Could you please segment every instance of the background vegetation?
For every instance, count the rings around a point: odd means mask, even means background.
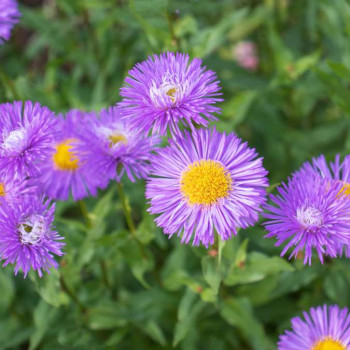
[[[219,130],[234,131],[264,156],[264,165],[269,171],[271,184],[280,183],[306,160],[323,153],[331,160],[336,153],[347,154],[350,148],[350,2],[345,0],[245,0],[22,0],[20,4],[22,17],[14,32],[10,42],[0,47],[0,102],[17,99],[38,101],[56,112],[65,112],[72,108],[94,110],[114,104],[119,100],[118,91],[128,70],[150,54],[169,50],[186,52],[203,59],[206,66],[217,72],[223,89],[223,112],[217,125]],[[33,273],[24,281],[21,275],[14,277],[12,266],[0,270],[0,349],[156,349],[274,350],[279,334],[289,327],[290,318],[315,305],[327,302],[349,307],[350,271],[347,259],[328,260],[323,267],[315,260],[311,266],[303,267],[302,260],[290,261],[279,257],[280,249],[274,248],[274,239],[264,239],[264,230],[259,226],[240,232],[238,237],[208,250],[181,245],[176,237],[169,240],[155,227],[152,216],[147,215],[143,181],[133,184],[125,181],[125,189],[129,196],[136,228],[134,234],[128,232],[115,184],[103,193],[82,203],[58,203],[56,226],[66,240],[66,254],[60,262],[60,269],[40,279]],[[234,46],[243,39],[257,43],[260,67],[254,72],[240,68],[234,58]]]

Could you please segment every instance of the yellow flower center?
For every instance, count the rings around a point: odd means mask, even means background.
[[[182,173],[180,184],[181,191],[184,196],[191,205],[195,204],[210,205],[217,202],[221,198],[226,197],[232,188],[232,180],[231,176],[224,167],[223,165],[218,162],[210,160],[200,160],[202,161],[197,161],[188,166],[187,170]]]
[[[338,195],[342,195],[350,197],[350,184],[345,182],[343,182],[343,185],[341,189],[338,194]]]
[[[177,91],[178,90],[174,87],[173,87],[169,89],[168,90],[166,93],[171,99],[174,104],[176,98],[175,95]]]
[[[66,171],[70,170],[74,170],[78,169],[79,165],[78,164],[79,159],[76,156],[75,152],[71,151],[72,147],[71,143],[75,141],[77,141],[73,139],[67,139],[61,143],[56,146],[56,152],[53,156],[53,160],[55,165],[57,169]]]
[[[315,343],[315,345],[313,345],[312,350],[346,350],[345,346],[344,346],[338,341],[331,339],[333,338],[328,337]]]
[[[110,147],[118,143],[122,143],[126,145],[127,143],[127,139],[124,135],[118,134],[113,134],[109,136],[108,139],[110,142]]]
[[[5,196],[6,192],[5,193],[5,188],[4,183],[0,183],[0,194],[1,198],[3,196]]]

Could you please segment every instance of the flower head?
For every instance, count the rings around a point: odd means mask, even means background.
[[[201,66],[202,61],[196,58],[189,62],[189,56],[184,54],[168,52],[150,57],[145,61],[137,64],[130,72],[120,93],[123,99],[120,105],[124,108],[123,115],[127,119],[131,129],[139,129],[147,134],[152,130],[153,134],[157,133],[162,135],[166,134],[168,129],[174,133],[179,133],[179,123],[192,128],[194,124],[208,126],[208,121],[217,120],[212,114],[220,111],[218,107],[212,106],[217,102],[222,100],[218,98],[219,85],[215,73]]]
[[[286,331],[285,334],[281,335],[278,344],[278,350],[347,350],[350,346],[350,316],[347,308],[341,309],[336,305],[330,306],[325,305],[314,308],[311,308],[309,312],[310,313],[304,312],[304,319],[298,317],[291,319],[292,327],[292,331]]]
[[[283,183],[278,189],[279,195],[270,195],[273,204],[265,206],[269,212],[263,215],[269,219],[264,225],[268,232],[267,237],[277,237],[276,247],[288,241],[282,252],[282,256],[286,253],[288,249],[294,247],[290,258],[297,255],[299,251],[305,250],[304,260],[304,264],[308,263],[311,264],[312,250],[315,249],[321,262],[323,263],[323,255],[327,255],[331,257],[337,257],[339,250],[339,245],[348,244],[350,237],[350,201],[343,196],[339,195],[342,187],[342,183],[330,182],[329,179],[324,179],[312,171],[306,171],[304,169],[294,174],[287,184]]]
[[[101,171],[94,174],[87,170],[89,165],[82,163],[79,153],[75,151],[75,146],[82,142],[79,138],[79,132],[83,127],[84,123],[87,122],[88,115],[78,110],[72,110],[64,117],[59,115],[56,127],[57,131],[50,159],[42,165],[42,171],[40,179],[44,193],[52,199],[67,200],[71,192],[73,200],[79,200],[91,194],[96,195],[98,186],[104,187],[101,180],[102,176]]]
[[[237,62],[239,66],[247,70],[253,71],[257,70],[259,62],[259,58],[258,60],[256,45],[252,42],[251,42],[244,41],[237,44],[234,49],[234,55]]]
[[[164,229],[164,233],[170,236],[174,234],[182,235],[182,242],[189,243],[193,235],[193,245],[202,244],[207,247],[214,242],[214,229],[222,239],[226,240],[237,234],[237,228],[245,228],[257,222],[260,207],[265,201],[265,188],[268,184],[267,172],[262,165],[262,158],[258,158],[255,150],[250,148],[232,133],[227,135],[210,128],[210,130],[196,130],[192,134],[185,132],[175,140],[169,140],[170,146],[160,150],[152,160],[152,175],[149,179],[146,186],[146,197],[151,201],[150,213],[159,215],[155,222]]]
[[[159,141],[159,137],[142,137],[126,125],[122,120],[121,116],[122,110],[118,107],[110,107],[112,108],[102,110],[96,115],[92,115],[86,122],[86,127],[80,132],[79,137],[83,142],[75,144],[74,149],[81,157],[82,162],[84,163],[83,168],[93,176],[98,173],[103,174],[107,183],[111,179],[120,182],[124,173],[126,173],[130,180],[135,182],[135,178],[145,178],[149,172],[149,162],[152,151]]]
[[[327,179],[330,181],[334,181],[342,184],[339,194],[339,196],[346,196],[350,201],[350,155],[345,156],[342,162],[340,160],[340,155],[336,155],[335,161],[328,164],[323,154],[317,158],[313,158],[312,165],[308,162],[305,163],[302,168],[302,171],[309,172],[313,171],[322,177]],[[346,256],[350,258],[350,241],[349,244],[345,245]],[[340,255],[342,255],[344,246],[340,244],[339,249]]]
[[[5,41],[9,40],[13,26],[18,22],[18,18],[20,17],[20,13],[18,9],[17,1],[13,0],[0,0],[0,45],[4,43],[4,41]]]
[[[15,179],[22,179],[26,177],[36,177],[41,173],[43,164],[47,161],[51,154],[53,148],[55,119],[53,114],[47,107],[43,107],[38,103],[34,104],[28,100],[23,106],[22,102],[5,103],[0,105],[0,166],[1,172],[5,173]]]
[[[57,268],[58,264],[53,258],[53,254],[60,256],[63,254],[61,250],[65,243],[60,242],[61,238],[57,232],[53,230],[52,224],[54,217],[55,205],[49,206],[48,202],[43,202],[42,198],[34,196],[24,196],[22,200],[9,203],[3,202],[0,207],[0,258],[5,261],[3,265],[15,264],[15,274],[22,270],[25,278],[31,268],[37,271],[40,277],[42,276],[42,270],[48,271],[52,267]]]

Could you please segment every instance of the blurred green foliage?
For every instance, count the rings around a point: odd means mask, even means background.
[[[350,148],[350,2],[345,0],[235,0],[22,0],[21,5],[22,18],[9,43],[0,47],[0,102],[16,99],[39,101],[56,112],[64,112],[71,108],[94,110],[114,104],[119,100],[118,91],[129,69],[150,54],[169,50],[186,52],[203,59],[206,66],[217,72],[223,89],[223,112],[217,125],[219,131],[235,131],[262,155],[272,184],[283,181],[306,160],[321,153],[331,160],[335,153],[347,154]],[[116,186],[82,203],[57,203],[56,227],[66,239],[66,255],[60,260],[60,269],[40,279],[33,273],[25,280],[13,276],[12,266],[0,270],[0,349],[144,349],[273,350],[280,333],[289,326],[290,318],[315,305],[327,302],[349,307],[350,263],[344,259],[328,261],[322,267],[316,260],[311,267],[304,267],[301,260],[291,261],[281,258],[273,240],[266,240],[261,225],[242,231],[237,237],[225,243],[219,242],[209,250],[181,245],[177,236],[168,241],[146,210],[143,181],[135,184],[125,181],[124,187],[129,199],[137,229],[134,234],[128,232]],[[244,39],[257,43],[260,63],[257,72],[250,72],[238,67],[233,54],[235,45]]]

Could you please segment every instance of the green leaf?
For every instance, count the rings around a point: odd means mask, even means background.
[[[178,320],[180,321],[186,318],[191,312],[191,310],[194,304],[198,299],[198,295],[190,290],[191,289],[186,288],[185,293],[184,293],[179,305],[177,315]]]
[[[239,247],[235,259],[235,265],[240,267],[245,265],[246,260],[247,256],[247,250],[249,241],[250,240],[246,238]]]
[[[34,311],[34,320],[35,330],[30,339],[30,343],[29,350],[37,349],[41,341],[46,333],[50,328],[53,321],[57,313],[57,309],[56,309],[45,302],[41,300],[38,305]]]
[[[179,319],[177,323],[176,323],[174,335],[173,344],[174,347],[178,345],[188,334],[195,326],[196,321],[199,316],[200,312],[204,309],[205,305],[201,300],[198,300],[189,311],[187,314],[182,314],[183,318]],[[190,298],[188,297],[186,296],[186,298]]]
[[[140,224],[138,225],[137,230],[137,236],[138,238],[143,244],[147,244],[151,242],[155,237],[156,231],[157,231],[157,227],[152,216],[147,213],[145,213],[144,217]]]
[[[232,120],[232,127],[235,127],[244,121],[244,120],[248,114],[250,108],[254,102],[254,101],[257,96],[257,91],[251,90],[247,90],[249,91],[244,91],[237,94],[232,98],[227,100],[222,106],[223,110],[222,113],[225,118]]]
[[[333,70],[333,72],[337,74],[339,78],[343,79],[350,80],[350,69],[342,63],[330,61],[327,61],[328,66]]]
[[[251,306],[248,299],[244,298],[240,298],[236,299],[231,298],[224,301],[221,305],[220,310],[220,314],[222,318],[226,320],[227,323],[238,328],[244,337],[247,342],[251,345],[253,350],[269,350],[273,349],[273,345],[267,336],[262,326],[256,318],[254,314]]]
[[[14,288],[13,277],[9,275],[8,271],[4,270],[4,269],[0,271],[0,288],[1,292],[0,305],[0,312],[1,314],[5,312],[8,308],[14,296]]]
[[[119,303],[114,302],[110,301],[104,301],[97,306],[90,309],[88,313],[88,323],[91,329],[97,330],[104,329],[112,329],[125,326],[128,322],[129,317],[129,313],[127,308]]]
[[[52,269],[51,273],[42,278],[38,277],[36,273],[30,273],[29,275],[35,286],[37,291],[45,302],[53,306],[58,307],[61,305],[65,305],[69,304],[69,297],[62,291],[59,279],[60,279],[60,275],[58,270]]]
[[[151,256],[147,254],[142,244],[133,238],[131,238],[124,246],[119,248],[131,270],[135,278],[146,288],[151,288],[147,282],[144,277],[145,273],[150,270],[153,266],[153,261]]]
[[[324,282],[323,287],[328,298],[341,306],[347,306],[349,301],[348,293],[344,293],[344,291],[349,290],[350,286],[346,276],[343,272],[338,270],[332,269],[330,273],[326,275]]]
[[[212,289],[215,296],[218,293],[220,285],[222,278],[221,273],[218,262],[218,258],[216,257],[207,256],[201,259],[202,266],[203,276],[206,281]]]
[[[276,274],[283,271],[293,271],[293,267],[287,262],[283,259],[277,256],[269,257],[261,253],[253,252],[248,255],[246,263],[240,260],[236,266],[232,266],[224,283],[231,286],[235,285],[240,284],[252,283],[263,279],[267,276],[272,274]]]
[[[161,345],[166,347],[167,343],[164,333],[159,325],[153,320],[149,320],[142,326],[142,330],[147,334],[155,341]]]

